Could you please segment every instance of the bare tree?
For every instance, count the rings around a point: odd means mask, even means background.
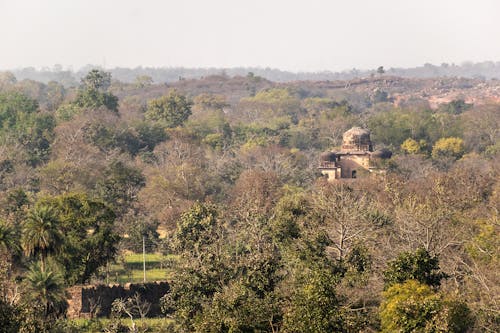
[[[129,303],[131,310],[137,314],[138,314],[141,319],[141,320],[145,318],[149,312],[151,308],[151,303],[146,300],[142,298],[140,294],[136,292],[134,296],[130,297],[127,301]]]
[[[355,241],[366,238],[369,232],[374,230],[376,226],[369,219],[370,205],[366,197],[362,194],[353,190],[344,184],[324,184],[312,198],[313,207],[313,211],[321,229],[325,230],[329,238],[333,245],[333,251],[336,252],[336,259],[343,260]]]

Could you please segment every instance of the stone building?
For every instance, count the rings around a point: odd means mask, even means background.
[[[348,179],[357,178],[361,175],[376,172],[385,172],[379,167],[381,160],[391,158],[392,152],[386,149],[382,149],[374,151],[374,146],[370,138],[370,131],[358,127],[354,127],[343,134],[343,141],[340,151],[329,151],[321,154],[320,159],[320,164],[319,168],[322,174],[328,177],[329,182],[338,179]]]

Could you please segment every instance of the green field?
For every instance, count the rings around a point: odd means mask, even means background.
[[[77,319],[67,320],[66,324],[66,328],[71,330],[71,332],[80,333],[90,333],[101,332],[110,325],[112,319],[104,318],[90,320],[88,319]],[[172,330],[173,320],[166,318],[147,318],[141,319],[139,318],[134,320],[138,330],[144,332],[171,332]],[[121,323],[126,326],[131,326],[131,321],[127,318],[122,318]]]
[[[110,265],[109,270],[109,283],[118,283],[122,284],[127,283],[138,283],[143,282],[143,254],[131,253],[129,254],[125,254],[119,257],[116,263]],[[146,254],[145,258],[146,266],[146,282],[167,280],[171,277],[172,271],[172,266],[176,263],[177,257],[173,255],[151,254]]]

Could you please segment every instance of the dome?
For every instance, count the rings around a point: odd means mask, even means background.
[[[385,148],[383,148],[377,150],[371,154],[371,157],[376,158],[386,159],[391,158],[392,154],[393,153],[389,150]]]
[[[325,152],[320,155],[321,162],[335,162],[336,160],[336,154],[332,152]]]
[[[370,137],[370,132],[366,129],[358,127],[354,127],[347,131],[343,135],[343,140],[342,149],[352,151],[372,151],[372,145]]]

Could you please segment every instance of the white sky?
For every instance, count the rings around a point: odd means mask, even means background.
[[[76,69],[87,64],[130,67],[143,66],[225,67],[248,66],[269,67],[295,71],[342,70],[354,68],[369,69],[382,65],[386,67],[414,67],[428,62],[438,65],[444,62],[459,64],[464,61],[500,61],[500,0],[244,0],[56,0],[0,0],[0,69],[51,66],[58,64]]]

